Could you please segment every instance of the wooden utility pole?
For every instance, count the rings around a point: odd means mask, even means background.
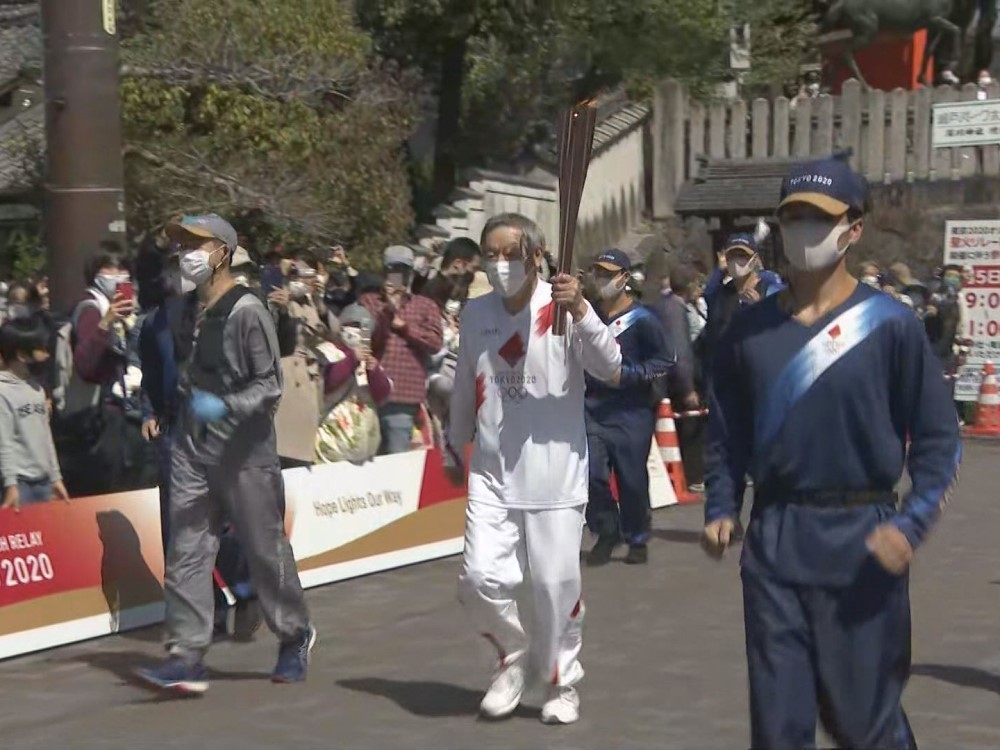
[[[116,0],[42,0],[47,155],[45,180],[44,233],[49,255],[50,287],[54,308],[65,310],[78,299],[84,287],[84,263],[98,251],[101,240],[113,240],[125,245],[124,197],[118,76],[118,43],[115,16]]]

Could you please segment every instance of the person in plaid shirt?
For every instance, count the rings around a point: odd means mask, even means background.
[[[406,246],[391,246],[385,250],[383,261],[385,281],[381,291],[363,294],[359,301],[371,314],[376,323],[372,341],[372,351],[394,384],[391,399],[380,407],[379,412],[382,439],[380,455],[409,451],[417,411],[425,400],[429,358],[441,350],[443,343],[442,320],[438,306],[428,298],[410,294],[414,268],[414,253]]]

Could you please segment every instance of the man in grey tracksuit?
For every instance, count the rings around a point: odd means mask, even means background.
[[[168,228],[172,237],[181,244],[180,267],[186,289],[196,288],[204,308],[191,358],[182,379],[179,426],[172,451],[170,515],[171,531],[165,578],[169,659],[160,667],[139,672],[144,679],[161,688],[200,693],[209,687],[202,659],[211,642],[214,604],[212,574],[223,519],[231,520],[242,543],[267,624],[282,642],[272,681],[291,682],[304,680],[309,652],[315,640],[291,548],[284,530],[284,489],[276,447],[274,416],[282,388],[277,337],[269,311],[251,291],[236,284],[228,267],[237,242],[233,227],[216,215],[186,217]]]

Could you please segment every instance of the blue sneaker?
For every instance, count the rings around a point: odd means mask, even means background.
[[[173,691],[186,694],[202,694],[209,688],[208,673],[203,663],[190,664],[178,657],[172,655],[158,667],[137,670],[136,675],[147,683],[160,689]]]
[[[275,683],[293,683],[305,680],[310,653],[317,640],[317,630],[310,625],[306,633],[301,640],[281,645],[276,666],[271,676],[271,681]]]

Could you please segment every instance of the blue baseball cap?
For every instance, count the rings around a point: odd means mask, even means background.
[[[778,210],[792,203],[807,203],[832,216],[840,216],[852,210],[863,213],[867,210],[869,190],[867,181],[851,169],[845,158],[850,154],[842,154],[794,166],[782,184]]]
[[[758,246],[756,240],[752,234],[748,233],[738,233],[729,236],[724,247],[724,253],[728,253],[731,249],[745,249],[749,254],[753,255],[758,253]]]
[[[595,261],[593,265],[612,272],[631,271],[632,263],[628,255],[622,251],[616,248],[610,248],[601,253]]]

